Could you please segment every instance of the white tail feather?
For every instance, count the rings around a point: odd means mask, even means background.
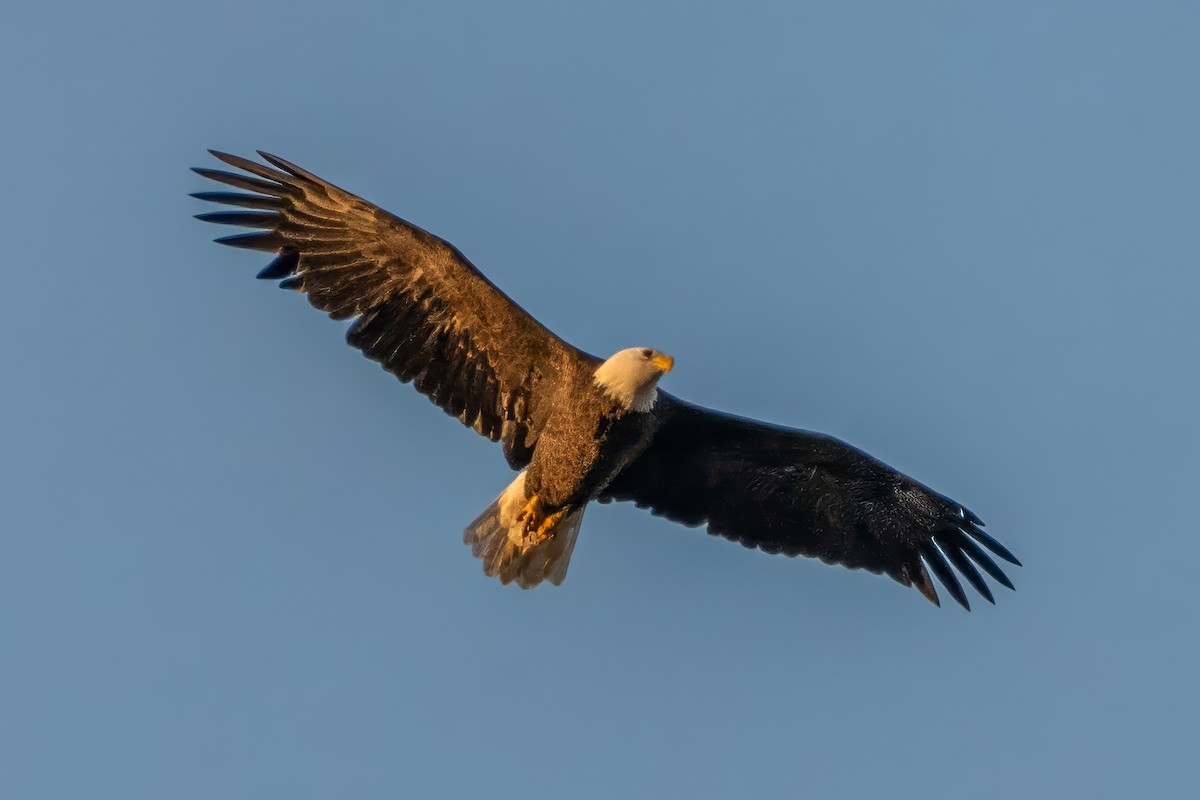
[[[516,519],[526,502],[524,487],[525,475],[523,471],[504,492],[465,530],[463,540],[471,546],[473,555],[482,560],[485,574],[499,579],[504,585],[515,581],[521,588],[531,588],[547,580],[557,586],[565,579],[571,555],[582,521],[584,508],[571,509],[554,529],[549,538],[537,544],[528,544],[524,536],[523,523]]]

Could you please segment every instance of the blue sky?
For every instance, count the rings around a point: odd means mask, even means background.
[[[0,468],[0,795],[33,798],[617,797],[842,796],[1178,796],[1197,790],[1196,592],[1197,362],[1200,10],[1191,3],[1002,3],[561,4],[217,3],[23,4],[2,13],[4,175],[3,454]],[[458,536],[510,478],[499,452],[344,345],[343,327],[253,276],[263,258],[209,243],[219,232],[194,220],[207,148],[274,151],[449,239],[545,324],[592,353],[646,344],[676,355],[667,390],[707,405],[840,436],[970,506],[1026,563],[994,607],[940,609],[884,578],[756,553],[622,506],[590,510],[566,585],[523,593],[485,579]]]

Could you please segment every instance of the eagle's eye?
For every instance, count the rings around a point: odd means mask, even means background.
[[[644,348],[641,352],[642,357],[646,359],[650,359],[653,355],[653,351],[648,348]]]

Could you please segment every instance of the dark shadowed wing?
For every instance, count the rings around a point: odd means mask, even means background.
[[[662,424],[649,449],[613,480],[601,500],[628,500],[657,514],[690,526],[707,524],[709,532],[767,552],[814,557],[826,562],[887,574],[905,586],[914,585],[932,602],[938,605],[938,596],[925,564],[960,604],[970,606],[951,565],[990,602],[993,596],[977,567],[1010,589],[1010,581],[979,545],[1015,564],[1020,563],[1001,545],[982,531],[980,519],[962,506],[934,492],[857,449],[828,436],[770,425],[707,410],[662,393],[655,410]]]
[[[198,167],[197,174],[252,193],[205,192],[194,197],[251,210],[225,211],[199,215],[204,221],[241,226],[261,231],[218,239],[223,244],[278,253],[278,258],[258,274],[260,278],[282,279],[281,286],[304,292],[314,306],[336,319],[357,318],[346,335],[349,343],[430,398],[437,405],[488,438],[503,441],[506,456],[514,467],[524,466],[554,400],[557,379],[587,360],[589,372],[598,362],[557,338],[496,288],[452,245],[281,159],[260,152],[277,169],[214,151],[215,157],[256,177]]]

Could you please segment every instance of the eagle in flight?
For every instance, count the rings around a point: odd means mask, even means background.
[[[1011,582],[986,551],[1016,565],[1018,559],[982,529],[983,522],[970,510],[831,436],[771,425],[706,409],[657,390],[658,381],[673,368],[673,357],[652,348],[633,347],[601,360],[574,347],[540,324],[497,288],[453,245],[282,159],[259,152],[271,166],[211,150],[215,157],[242,172],[194,168],[201,176],[244,191],[200,192],[193,197],[238,208],[197,215],[204,221],[256,230],[218,239],[219,243],[277,254],[257,276],[305,294],[312,305],[336,319],[351,319],[347,342],[478,433],[500,443],[516,478],[466,529],[464,539],[489,575],[525,588],[563,581],[588,503],[630,501],[651,512],[770,553],[820,558],[823,562],[885,574],[940,604],[930,571],[961,606],[970,607],[956,572],[990,602],[994,598],[980,570],[1010,589]]]

